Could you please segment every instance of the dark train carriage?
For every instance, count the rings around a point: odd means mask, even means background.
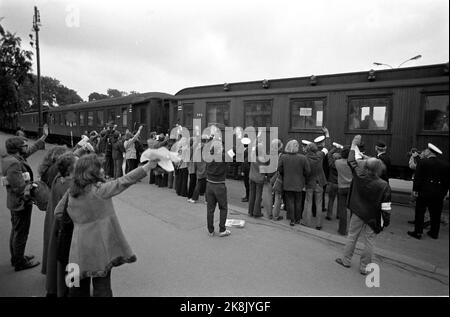
[[[176,101],[172,95],[163,93],[153,92],[133,95],[117,98],[106,99],[95,101],[57,107],[50,110],[48,119],[51,134],[61,136],[70,137],[71,131],[76,140],[87,131],[96,130],[98,133],[107,123],[111,122],[117,125],[119,130],[123,132],[127,129],[134,131],[141,125],[145,127],[142,132],[142,141],[146,142],[148,132],[153,131],[162,132],[166,133],[169,129],[170,115],[169,111],[171,104],[176,104]]]
[[[410,177],[407,153],[413,146],[423,150],[428,142],[432,142],[443,150],[445,160],[449,158],[448,131],[449,99],[448,95],[449,87],[448,64],[443,64],[387,70],[283,79],[268,80],[186,88],[177,93],[178,105],[172,108],[175,120],[191,129],[193,119],[201,119],[202,129],[212,122],[227,126],[278,127],[279,135],[284,142],[291,138],[312,140],[322,133],[322,127],[328,127],[332,140],[342,144],[349,144],[355,134],[361,134],[365,143],[367,155],[375,155],[374,145],[380,139],[387,144],[393,166],[393,176],[403,178]]]

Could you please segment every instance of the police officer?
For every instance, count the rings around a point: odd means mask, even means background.
[[[443,205],[443,200],[447,193],[449,188],[449,182],[448,177],[449,167],[448,163],[438,158],[437,155],[441,155],[442,151],[433,144],[428,143],[428,147],[424,150],[422,159],[417,163],[416,172],[413,185],[413,195],[417,198],[415,212],[415,231],[408,231],[408,235],[420,240],[422,235],[424,224],[424,215],[428,207],[430,215],[431,229],[427,233],[431,238],[436,239],[438,238],[440,226],[440,221]]]

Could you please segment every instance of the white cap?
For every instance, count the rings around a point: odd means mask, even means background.
[[[325,136],[323,135],[320,136],[314,139],[314,143],[319,143],[325,140]]]
[[[441,154],[442,156],[442,151],[437,147],[431,143],[428,143],[428,148],[432,151],[438,154]]]
[[[301,141],[303,145],[307,145],[313,143],[307,140],[303,140]]]
[[[338,148],[342,149],[343,147],[341,144],[334,142],[331,144],[336,147],[337,148]]]
[[[241,139],[241,143],[245,145],[247,145],[251,143],[251,140],[247,137],[245,137]]]

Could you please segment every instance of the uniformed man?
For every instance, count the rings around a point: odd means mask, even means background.
[[[437,239],[439,234],[441,216],[443,205],[443,201],[449,189],[449,182],[448,178],[449,164],[436,156],[442,155],[442,151],[433,144],[428,143],[428,147],[424,150],[422,159],[417,162],[416,172],[413,184],[413,195],[417,197],[415,212],[415,231],[408,231],[408,235],[421,240],[424,224],[424,215],[428,207],[430,215],[431,229],[427,233],[432,239]]]
[[[387,148],[386,144],[382,141],[378,141],[376,144],[375,149],[377,153],[377,158],[381,160],[384,163],[385,167],[380,177],[382,179],[389,183],[389,173],[391,165],[390,158],[388,154],[387,153]]]

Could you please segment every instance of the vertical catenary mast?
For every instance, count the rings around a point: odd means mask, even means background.
[[[39,35],[38,35],[40,24],[41,26],[39,12],[36,6],[34,7],[33,28],[34,32],[35,30],[36,36],[36,45],[37,67],[37,95],[38,117],[38,134],[42,134],[42,111],[41,94],[40,71],[40,66],[39,43]]]

